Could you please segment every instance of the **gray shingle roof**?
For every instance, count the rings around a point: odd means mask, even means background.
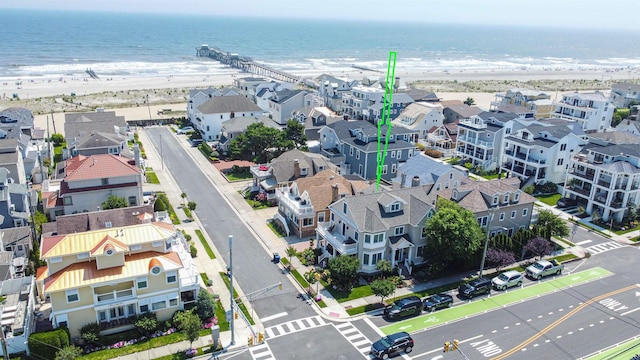
[[[93,132],[115,133],[114,125],[123,130],[127,127],[126,121],[124,116],[116,116],[114,111],[108,111],[106,112],[74,113],[66,113],[65,116],[64,132],[67,139],[72,139],[78,137],[89,135]]]
[[[100,148],[120,145],[127,140],[123,138],[118,136],[117,134],[111,133],[95,132],[77,139],[77,143],[76,147],[79,149],[96,148]]]
[[[328,169],[337,170],[336,166],[323,156],[319,154],[303,152],[297,149],[293,149],[284,153],[275,159],[273,159],[269,166],[273,169],[272,175],[279,184],[289,182],[295,180],[294,173],[294,163],[297,158],[301,169],[305,168],[308,169],[307,175],[301,175],[301,177],[309,177],[314,175],[319,172],[322,166],[324,171]]]
[[[456,169],[451,165],[433,159],[420,153],[400,165],[398,169],[398,176],[392,180],[393,182],[400,183],[402,178],[401,174],[406,172],[405,182],[402,186],[411,187],[413,176],[418,176],[420,179],[420,185],[434,184],[439,177],[451,171],[457,172],[459,176],[466,177],[466,174],[461,171]]]
[[[263,115],[255,116],[236,117],[222,122],[222,126],[225,131],[233,133],[242,132],[246,130],[248,126],[254,123],[262,123],[266,126],[280,130],[282,127],[273,120],[267,116]]]
[[[216,114],[236,112],[249,112],[262,113],[263,110],[250,100],[241,95],[234,95],[232,96],[226,96],[214,97],[208,100],[197,108],[202,114]]]

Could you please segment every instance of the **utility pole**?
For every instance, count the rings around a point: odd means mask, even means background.
[[[235,345],[234,326],[234,320],[235,316],[234,309],[234,302],[233,277],[232,273],[233,265],[232,267],[233,259],[232,254],[233,236],[229,234],[228,238],[229,246],[229,266],[228,270],[229,274],[230,290],[230,297],[231,317],[230,321],[231,339],[230,345]]]
[[[53,110],[51,110],[51,116],[53,128],[54,133],[56,133],[55,122],[53,114]]]
[[[164,166],[163,151],[163,146],[162,135],[160,135],[160,153],[162,170],[164,170]]]
[[[152,119],[151,113],[150,109],[149,96],[147,93],[146,98],[146,100],[148,108],[150,122]]]

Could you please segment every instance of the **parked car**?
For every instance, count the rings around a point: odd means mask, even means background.
[[[577,199],[568,198],[566,197],[562,197],[564,198],[560,198],[557,202],[557,207],[560,208],[564,208],[576,206],[578,205]]]
[[[453,297],[449,295],[444,293],[432,295],[423,300],[423,309],[426,311],[433,311],[438,309],[451,307],[453,303]]]
[[[517,286],[521,286],[523,282],[523,274],[519,272],[514,270],[510,270],[503,273],[498,276],[493,278],[492,281],[493,286],[498,290],[505,290],[510,287]]]
[[[182,128],[177,131],[177,134],[185,134],[189,132],[193,132],[194,130],[195,129],[191,126],[187,126]]]
[[[415,296],[411,296],[394,301],[392,305],[387,306],[384,310],[384,316],[391,320],[396,320],[400,318],[420,314],[422,311],[423,306],[422,302],[419,297]]]
[[[400,332],[391,334],[377,341],[372,344],[370,354],[379,359],[388,359],[392,355],[396,354],[401,351],[409,354],[412,350],[414,345],[414,341],[410,335],[406,332]]]
[[[192,147],[197,147],[205,141],[202,139],[191,139],[190,142]]]
[[[479,278],[471,281],[467,283],[460,285],[458,292],[459,296],[466,298],[472,298],[478,295],[489,294],[491,290],[492,284],[490,280],[485,278]]]
[[[544,277],[555,274],[556,275],[560,275],[564,267],[564,266],[554,259],[550,261],[546,260],[541,260],[537,261],[531,265],[526,268],[526,273],[529,277],[533,279],[538,280]]]

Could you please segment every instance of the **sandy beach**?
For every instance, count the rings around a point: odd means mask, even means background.
[[[212,87],[232,86],[234,78],[255,76],[248,73],[238,71],[234,73],[184,76],[140,77],[118,77],[93,79],[88,76],[80,78],[65,77],[54,79],[35,78],[27,79],[0,79],[0,109],[16,106],[26,107],[36,114],[36,126],[45,128],[52,112],[57,131],[61,132],[65,112],[80,112],[93,111],[101,106],[106,111],[115,110],[117,115],[125,116],[127,120],[160,118],[159,110],[185,111],[189,89]],[[565,70],[500,70],[445,72],[397,73],[403,83],[435,92],[443,100],[464,100],[468,97],[473,98],[477,106],[488,109],[491,102],[495,100],[495,93],[518,87],[543,90],[551,94],[553,99],[565,92],[577,90],[582,91],[598,89],[605,90],[610,89],[612,83],[623,81],[633,81],[640,76],[635,70],[621,69],[614,71],[601,69]],[[351,72],[342,72],[330,75],[347,79],[381,78],[382,74],[355,69]]]

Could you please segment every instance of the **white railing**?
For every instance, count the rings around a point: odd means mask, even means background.
[[[134,297],[134,293],[133,289],[127,289],[123,290],[115,290],[111,292],[99,294],[94,294],[95,302],[100,303],[114,301],[116,300],[119,301],[132,298]]]

